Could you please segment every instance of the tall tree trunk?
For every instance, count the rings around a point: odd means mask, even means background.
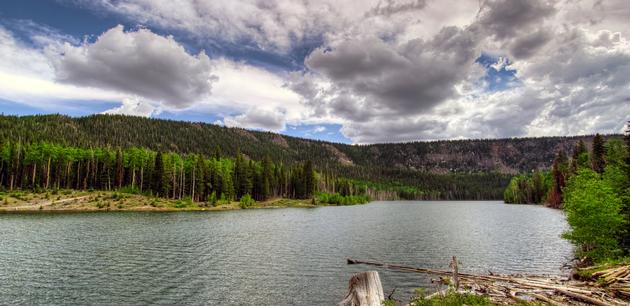
[[[77,164],[76,180],[76,187],[77,191],[79,189],[81,180],[80,177],[81,162],[80,160]]]
[[[132,169],[132,179],[131,186],[133,190],[135,186],[135,164]]]
[[[87,171],[85,177],[84,175],[83,184],[83,188],[84,190],[87,189],[87,183],[88,177],[90,173],[91,166],[91,162],[92,161],[88,160],[87,167]]]
[[[179,199],[182,199],[184,194],[185,184],[185,175],[183,169],[183,163],[182,166],[180,169],[180,178],[181,182],[180,186]]]
[[[35,162],[33,165],[32,175],[32,179],[31,186],[34,190],[35,186],[36,170],[37,166],[36,168],[37,164]]]
[[[192,179],[192,185],[191,189],[192,187],[191,197],[194,202],[195,200],[195,182],[196,184],[195,179],[195,169],[193,166]]]
[[[51,161],[51,157],[48,158],[47,167],[46,182],[45,189],[48,189],[50,180],[50,173]]]
[[[71,183],[70,174],[71,165],[70,161],[67,162],[66,171],[66,184],[67,188],[69,188],[71,187]]]
[[[174,163],[173,164],[172,178],[173,180],[172,186],[173,192],[172,198],[175,199],[176,197],[176,167]]]
[[[144,169],[143,165],[140,170],[140,191],[142,194],[143,188],[143,167]]]

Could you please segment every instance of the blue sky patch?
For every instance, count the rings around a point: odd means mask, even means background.
[[[502,91],[513,87],[521,83],[516,76],[517,71],[513,69],[508,69],[507,66],[512,63],[508,58],[490,55],[491,54],[484,53],[475,61],[486,69],[486,73],[481,79],[483,82],[487,91],[493,92],[498,91]]]

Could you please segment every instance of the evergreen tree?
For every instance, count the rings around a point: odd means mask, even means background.
[[[556,159],[554,161],[552,169],[552,186],[547,202],[550,207],[559,208],[562,206],[563,200],[563,189],[566,184],[566,167],[567,159],[564,151],[560,150],[557,155]]]
[[[165,178],[164,171],[164,165],[162,153],[158,151],[155,158],[155,161],[153,170],[152,189],[155,195],[160,196],[166,196],[169,194],[166,190]]]
[[[214,148],[214,150],[212,156],[215,160],[219,160],[222,156],[221,148],[218,146],[220,145],[216,145]]]
[[[581,140],[575,145],[572,156],[571,163],[571,167],[570,169],[571,173],[576,173],[578,169],[580,166],[584,166],[582,161],[580,160],[585,156],[583,155],[588,153],[585,143]]]
[[[605,163],[605,149],[603,137],[597,133],[593,139],[592,149],[591,162],[593,171],[594,171],[600,174],[604,173]]]
[[[315,187],[315,173],[313,169],[313,164],[311,160],[309,160],[305,163],[303,171],[304,195],[302,196],[305,198],[310,198],[313,196]]]
[[[261,191],[262,195],[262,199],[265,200],[269,198],[271,194],[271,183],[273,179],[272,167],[272,163],[270,157],[267,155],[264,160],[263,164],[262,177],[262,189]]]
[[[197,156],[197,163],[193,171],[194,178],[193,185],[193,189],[192,196],[193,200],[197,199],[201,200],[206,199],[207,190],[206,189],[206,176],[207,168],[203,156]]]

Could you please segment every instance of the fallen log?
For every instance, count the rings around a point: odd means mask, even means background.
[[[567,304],[556,301],[550,298],[540,294],[534,293],[525,293],[536,299],[546,303],[550,304],[554,306],[567,306]]]
[[[377,271],[369,271],[367,272],[360,273],[353,275],[349,282],[349,291],[341,302],[340,302],[335,306],[381,306],[384,299],[384,295],[379,275]]]
[[[603,288],[592,282],[579,282],[566,279],[550,279],[539,276],[517,275],[479,275],[467,273],[459,273],[455,257],[450,264],[454,271],[436,270],[375,262],[347,258],[347,264],[365,264],[399,271],[438,275],[451,277],[455,288],[464,285],[466,292],[500,298],[506,298],[514,300],[518,300],[517,294],[523,294],[553,305],[571,305],[575,304],[582,305],[586,303],[594,305],[630,305],[627,301],[623,301],[615,298],[629,295],[630,288],[624,280],[613,277],[625,276],[630,267],[615,268],[600,274],[613,280],[609,287]],[[563,296],[567,304],[553,299],[547,296]],[[448,279],[445,283],[449,283]]]
[[[593,305],[604,306],[609,306],[612,304],[584,295],[565,290],[557,289],[556,288],[556,292],[570,297],[576,299],[593,304]]]

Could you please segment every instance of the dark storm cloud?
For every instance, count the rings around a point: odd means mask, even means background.
[[[543,30],[539,30],[530,34],[517,38],[509,45],[509,50],[511,55],[516,59],[521,59],[528,58],[533,55],[542,47],[552,38],[552,34],[549,32]]]
[[[475,33],[455,27],[444,27],[432,40],[415,39],[401,45],[390,45],[377,38],[345,41],[330,48],[319,48],[308,56],[305,63],[308,68],[325,76],[339,88],[363,99],[361,103],[363,107],[388,110],[394,114],[415,114],[428,109],[454,94],[454,85],[463,80],[467,75],[468,70],[477,56],[477,38]],[[346,109],[351,101],[346,101],[343,105]]]
[[[61,56],[53,61],[57,80],[76,85],[110,89],[143,97],[150,100],[178,108],[185,107],[210,94],[212,82],[217,79],[210,74],[212,68],[209,58],[203,53],[196,56],[188,54],[172,37],[162,37],[144,28],[134,32],[124,32],[123,26],[118,26],[104,33],[92,44],[86,43],[77,47],[66,44],[60,52]]]
[[[534,27],[540,26],[541,20],[554,14],[557,11],[551,2],[534,0],[488,0],[481,2],[480,8],[478,16],[477,25],[485,31],[499,40],[503,39],[510,38],[520,32],[524,32]]]

